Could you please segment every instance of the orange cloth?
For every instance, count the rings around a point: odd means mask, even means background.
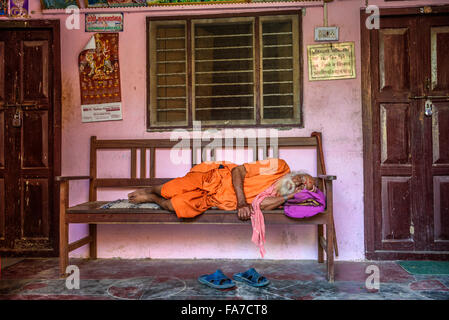
[[[193,167],[184,177],[176,178],[164,184],[161,191],[163,198],[170,199],[178,217],[183,218],[192,218],[202,213],[211,207],[217,207],[223,210],[236,210],[237,201],[232,181],[231,170],[238,165],[233,163],[224,161],[217,162],[204,162]],[[246,199],[250,205],[257,195],[265,190],[281,177],[290,172],[290,169],[285,161],[281,159],[268,159],[244,164],[246,171],[244,182],[244,192]]]

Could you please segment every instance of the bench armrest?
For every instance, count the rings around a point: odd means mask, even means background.
[[[335,180],[337,180],[337,176],[331,175],[318,175],[318,179],[319,178],[330,181]]]
[[[56,176],[55,179],[55,181],[60,181],[58,182],[73,180],[84,180],[89,179],[90,181],[91,177],[89,176]]]

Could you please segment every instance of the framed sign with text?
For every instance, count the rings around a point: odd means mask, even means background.
[[[354,42],[344,42],[340,43],[329,43],[314,45],[308,45],[307,48],[308,59],[309,81],[345,79],[356,78],[355,58],[354,47]]]
[[[86,13],[85,18],[85,32],[118,32],[123,31],[124,17],[123,13]]]

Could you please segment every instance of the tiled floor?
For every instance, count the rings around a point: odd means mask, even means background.
[[[449,300],[449,275],[410,275],[395,262],[336,262],[336,281],[329,284],[325,278],[325,265],[314,261],[244,260],[143,260],[101,259],[95,260],[71,259],[70,263],[80,269],[80,288],[69,290],[66,286],[66,280],[58,278],[58,259],[50,259],[29,259],[19,260],[1,270],[0,281],[0,300],[10,299],[147,299],[212,300],[216,299],[287,300],[337,299],[364,300],[378,299]],[[199,283],[197,279],[199,275],[212,273],[219,268],[228,276],[245,270],[252,266],[272,282],[265,288],[254,288],[238,282],[235,288],[224,290],[213,289]],[[378,290],[366,288],[365,281],[370,274],[364,273],[369,265],[378,266],[380,273],[380,286]],[[8,258],[3,258],[2,262],[5,267]]]

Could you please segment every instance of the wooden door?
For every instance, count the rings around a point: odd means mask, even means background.
[[[448,16],[417,15],[397,16],[385,14],[380,17],[380,30],[362,31],[362,61],[370,61],[369,65],[364,67],[363,78],[364,95],[365,175],[365,217],[366,254],[368,259],[447,259],[449,220],[449,99],[435,99],[427,97],[449,95],[449,79],[447,54],[449,46]],[[426,102],[433,102],[432,113],[425,111]]]
[[[1,29],[0,36],[0,192],[1,196],[0,211],[0,255],[29,256],[46,256],[55,254],[57,241],[54,206],[54,158],[55,136],[59,135],[54,130],[54,74],[54,50],[53,31],[49,29],[11,29]],[[19,118],[16,123],[15,117]]]
[[[425,249],[433,251],[449,251],[449,15],[436,17],[421,17],[420,24],[423,35],[422,41],[424,50],[423,55],[424,98],[419,99],[421,110],[424,110],[426,101],[431,102],[431,111],[423,117],[424,146],[423,150],[424,158],[424,173],[425,181],[423,181],[425,196],[426,200],[424,210],[426,214],[424,218],[428,229]]]

